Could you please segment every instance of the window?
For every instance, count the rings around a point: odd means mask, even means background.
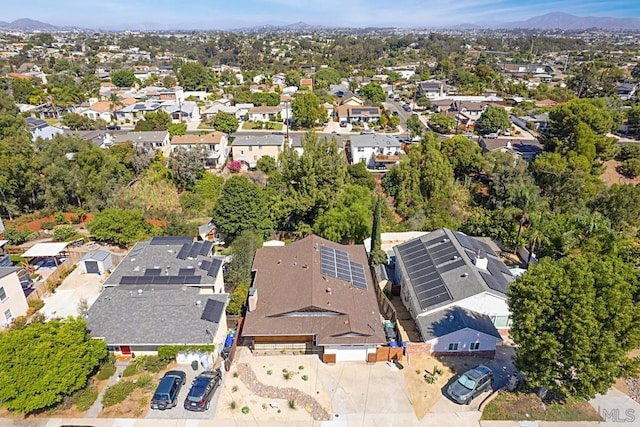
[[[457,351],[458,349],[458,343],[450,343],[448,347],[448,350],[451,351]]]
[[[260,150],[262,150],[262,145],[259,145],[258,148]]]
[[[4,287],[0,287],[0,301],[4,301],[7,297],[6,293],[4,289]]]
[[[254,155],[253,158],[254,161],[257,160],[257,155]]]
[[[244,153],[244,151],[242,150],[240,150],[240,155],[243,155]]]
[[[470,350],[478,350],[480,345],[480,343],[478,342],[472,342],[470,345]]]
[[[364,147],[358,147],[357,151],[360,152],[364,152]]]
[[[10,309],[7,309],[4,313],[5,318],[7,322],[10,322],[14,320],[12,313]]]
[[[251,152],[253,148],[253,146],[249,146],[249,151]]]

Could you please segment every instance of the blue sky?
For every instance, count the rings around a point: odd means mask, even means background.
[[[367,26],[386,26],[419,27],[451,25],[463,23],[479,23],[490,24],[522,20],[549,12],[560,11],[582,16],[640,17],[640,1],[636,0],[539,0],[535,1],[527,0],[54,0],[7,1],[0,11],[0,20],[9,21],[26,17],[58,25],[71,25],[95,28],[104,28],[129,24],[156,23],[168,28],[191,28],[226,29],[249,25],[272,24],[286,24],[301,21],[311,24],[360,27]]]

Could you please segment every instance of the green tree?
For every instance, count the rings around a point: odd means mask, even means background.
[[[119,69],[111,72],[110,77],[113,84],[118,87],[132,87],[136,80],[136,78],[133,70],[129,69]]]
[[[183,88],[189,91],[206,90],[210,90],[215,83],[215,79],[211,71],[206,68],[201,62],[186,62],[181,64],[176,72],[177,78]]]
[[[66,126],[72,130],[96,130],[96,122],[88,117],[80,114],[74,113],[68,113],[63,116],[62,123],[65,127]]]
[[[417,115],[413,115],[408,118],[406,123],[409,134],[412,139],[422,134],[424,130],[424,126],[423,124]]]
[[[307,128],[313,127],[317,122],[323,122],[326,118],[326,110],[321,106],[319,98],[313,93],[301,93],[296,95],[296,96],[292,103],[292,115],[296,126]]]
[[[370,102],[374,104],[382,104],[386,100],[386,96],[380,84],[376,82],[372,82],[360,88],[360,95]]]
[[[533,267],[509,287],[509,305],[512,312],[513,325],[511,331],[517,353],[516,366],[525,376],[529,385],[535,387],[543,386],[562,395],[593,399],[596,393],[605,393],[617,378],[624,375],[638,363],[629,359],[628,352],[640,345],[639,312],[637,308],[638,274],[634,268],[613,257],[600,258],[565,257],[557,261],[542,259],[539,265]]]
[[[341,79],[340,72],[333,68],[329,67],[322,67],[313,75],[316,88],[324,89],[328,89],[329,85],[336,84],[340,83]]]
[[[12,330],[0,335],[0,400],[5,408],[11,411],[29,414],[58,404],[67,396],[85,387],[90,376],[101,360],[108,356],[105,341],[91,339],[86,330],[86,322],[78,318],[69,318],[64,320],[52,320],[45,323],[35,321],[22,328]]]
[[[504,108],[492,106],[489,106],[481,115],[476,124],[484,134],[497,132],[499,130],[504,130],[509,129],[510,123],[508,114]]]
[[[205,204],[204,209],[210,216],[220,196],[224,183],[224,179],[220,176],[211,173],[205,172],[199,180],[193,185],[193,190],[197,195],[201,196]]]
[[[164,77],[162,81],[165,88],[172,88],[176,86],[177,82],[176,78],[170,75],[168,75]]]
[[[239,285],[251,285],[251,270],[256,251],[262,246],[262,237],[251,230],[245,230],[237,237],[236,237],[231,245],[232,260],[229,266],[227,280],[231,283]],[[242,303],[245,303],[243,298]]]
[[[456,130],[457,122],[455,118],[442,113],[436,113],[429,116],[428,121],[429,126],[435,131],[439,133],[446,133],[444,134],[452,133]]]
[[[13,96],[16,102],[26,104],[35,104],[43,103],[46,99],[46,97],[43,90],[30,79],[22,79],[16,78],[11,80],[11,88]]]
[[[171,138],[173,138],[173,136],[180,135],[186,135],[187,125],[186,123],[172,123],[168,125],[167,126],[167,130],[169,133]]]
[[[154,112],[149,112],[145,113],[144,119],[137,122],[135,126],[135,131],[160,131],[167,130],[169,126],[172,122],[171,117],[164,109],[159,109]]]
[[[482,155],[482,151],[478,144],[465,136],[456,136],[443,140],[441,144],[441,152],[450,162],[454,170],[455,177],[461,181],[467,176],[479,173],[483,168],[485,164],[485,160]]]
[[[170,154],[168,167],[171,172],[173,180],[180,189],[191,189],[195,184],[203,175],[205,171],[204,165],[198,152],[194,150],[179,149]]]
[[[214,211],[213,217],[222,230],[232,238],[247,230],[251,230],[261,235],[266,235],[272,228],[272,224],[268,217],[268,208],[264,197],[261,190],[249,181],[246,177],[236,175],[227,180],[222,189],[220,197]]]
[[[383,198],[377,195],[375,202],[372,227],[370,254],[370,262],[372,266],[382,264],[387,262],[387,255],[381,248],[381,209],[384,202]]]
[[[297,87],[300,83],[301,77],[302,77],[300,73],[296,70],[288,70],[285,76],[285,82],[287,86],[295,86]]]
[[[257,162],[256,169],[261,171],[268,175],[278,170],[277,161],[271,156],[262,156]]]
[[[88,225],[88,229],[94,238],[99,241],[110,243],[120,246],[128,246],[135,242],[146,240],[149,236],[151,232],[151,226],[146,221],[141,211],[110,208],[104,210],[96,215]]]
[[[218,112],[214,118],[212,126],[217,130],[226,134],[230,134],[234,132],[238,129],[239,124],[238,120],[234,114],[222,112]]]
[[[369,188],[370,190],[374,190],[376,186],[376,182],[371,173],[367,170],[365,162],[358,162],[358,163],[349,165],[347,166],[348,178],[349,183]]]
[[[368,188],[354,185],[346,185],[338,198],[334,207],[330,208],[318,217],[313,227],[315,233],[330,240],[340,243],[362,243],[365,238],[371,236],[371,223],[372,199],[370,190]]]

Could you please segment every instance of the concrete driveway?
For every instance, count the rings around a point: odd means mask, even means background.
[[[222,383],[218,388],[211,399],[209,410],[201,412],[189,411],[185,410],[183,405],[193,381],[197,375],[203,371],[203,368],[195,372],[190,365],[178,365],[171,370],[180,370],[185,372],[187,376],[186,384],[180,390],[177,402],[177,406],[171,409],[165,410],[156,410],[150,409],[147,413],[145,418],[150,419],[188,419],[209,420],[213,419],[215,414],[222,387]]]
[[[630,426],[640,426],[640,404],[632,399],[627,395],[612,387],[605,395],[598,395],[589,402],[605,421],[599,424],[601,427]]]
[[[63,282],[54,293],[44,298],[45,305],[41,310],[47,319],[60,318],[65,318],[69,316],[80,316],[79,309],[80,300],[86,300],[89,307],[96,301],[102,290],[102,285],[107,276],[94,274],[84,274],[78,266]]]

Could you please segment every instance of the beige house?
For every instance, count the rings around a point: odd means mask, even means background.
[[[281,106],[268,106],[264,105],[262,106],[257,106],[249,109],[248,112],[249,120],[257,122],[280,121],[281,117],[279,119],[278,114],[282,115],[282,110],[283,110]]]
[[[231,147],[232,151],[232,156],[234,161],[240,161],[244,167],[252,169],[255,168],[259,159],[264,156],[270,156],[277,160],[279,153],[283,150],[284,142],[284,135],[270,135],[248,136],[240,136],[234,140]]]
[[[14,320],[18,317],[26,315],[28,307],[27,300],[18,275],[20,268],[14,267],[0,267],[0,326],[6,327]]]
[[[171,148],[171,152],[174,153],[182,149],[189,151],[196,151],[200,152],[203,160],[207,165],[219,168],[223,167],[228,155],[227,145],[228,141],[227,135],[222,132],[217,131],[203,135],[192,134],[180,135],[174,136],[170,142]]]

